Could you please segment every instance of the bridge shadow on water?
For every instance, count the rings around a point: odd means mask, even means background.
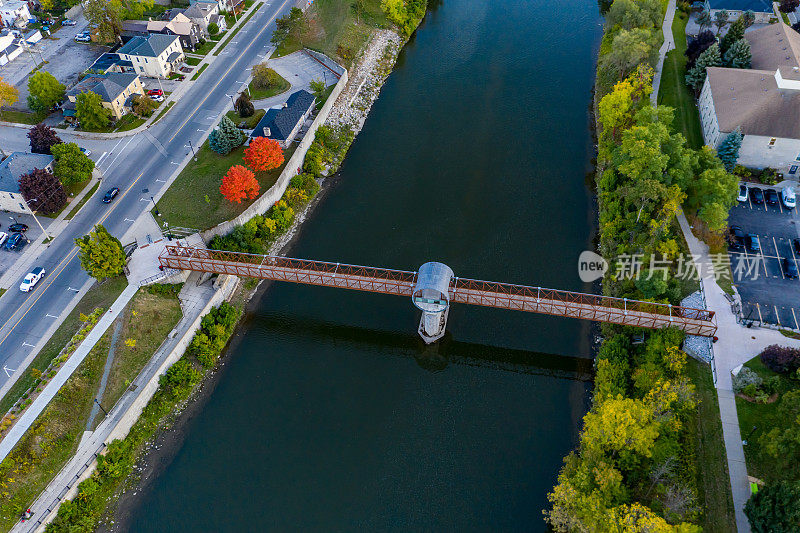
[[[260,313],[249,316],[248,327],[280,335],[296,335],[300,332],[312,341],[322,345],[345,344],[358,348],[371,350],[395,356],[413,358],[421,368],[431,371],[442,371],[450,364],[480,367],[532,375],[539,375],[584,382],[592,382],[594,378],[593,359],[513,349],[454,340],[449,332],[437,343],[427,345],[415,334],[377,330],[347,325],[306,317],[281,313]]]

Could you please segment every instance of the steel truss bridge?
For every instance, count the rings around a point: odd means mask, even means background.
[[[536,287],[452,277],[449,286],[449,301],[468,304],[582,319],[654,329],[677,327],[688,334],[713,337],[717,328],[713,311],[656,303]],[[214,250],[202,248],[168,245],[159,257],[160,267],[167,268],[333,287],[411,297],[417,282],[417,272],[246,253]]]

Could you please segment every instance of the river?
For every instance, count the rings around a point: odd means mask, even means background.
[[[245,321],[213,392],[183,428],[180,441],[158,475],[137,497],[125,528],[137,532],[162,531],[545,530],[541,513],[564,457],[574,446],[591,391],[590,324],[574,320],[458,305],[451,310],[447,336],[440,344],[425,348],[416,335],[419,313],[406,298],[284,284],[270,286]],[[302,228],[292,256],[410,270],[431,259],[449,264],[458,276],[585,291],[576,270],[578,253],[590,248],[596,214],[584,179],[591,168],[590,99],[601,21],[595,1],[446,0],[433,7],[404,51],[333,184]]]

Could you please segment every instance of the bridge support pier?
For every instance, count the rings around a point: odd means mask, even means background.
[[[434,312],[423,311],[418,329],[419,334],[426,344],[430,344],[436,342],[444,336],[446,328],[447,320],[449,313],[449,306],[442,311]]]

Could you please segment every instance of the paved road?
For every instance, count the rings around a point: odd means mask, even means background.
[[[227,95],[239,88],[248,75],[247,68],[263,60],[268,50],[276,16],[283,16],[298,0],[268,0],[194,84],[155,126],[137,135],[109,142],[80,141],[81,145],[88,146],[93,150],[92,157],[98,159],[104,174],[102,189],[118,186],[122,191],[113,204],[106,205],[93,198],[42,255],[36,264],[46,268],[48,275],[34,292],[26,293],[10,290],[0,298],[0,388],[4,385],[14,373],[23,371],[20,366],[52,323],[76,296],[76,291],[90,280],[81,269],[73,239],[89,232],[95,224],[102,223],[114,235],[121,238],[137,218],[153,206],[149,198],[159,192],[187,154],[189,141],[197,145],[206,132],[232,103]]]

